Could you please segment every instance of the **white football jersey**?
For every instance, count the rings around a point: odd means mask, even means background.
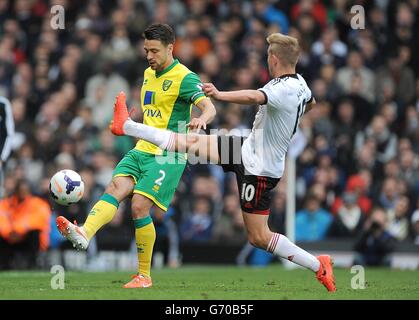
[[[301,74],[289,74],[273,79],[262,88],[258,89],[265,94],[266,102],[264,105],[260,105],[254,121],[252,131],[248,137],[244,142],[242,148],[242,155],[243,163],[249,174],[260,176],[265,176],[275,178],[279,178],[283,175],[285,158],[291,139],[295,133],[299,124],[301,118],[305,111],[306,105],[312,101],[312,94]]]

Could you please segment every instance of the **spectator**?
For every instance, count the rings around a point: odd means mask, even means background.
[[[403,64],[402,60],[400,56],[400,52],[395,52],[390,55],[387,59],[387,64],[378,70],[377,75],[378,82],[377,85],[377,93],[378,99],[382,99],[381,94],[383,91],[383,86],[385,85],[386,81],[391,83],[395,89],[395,94],[396,100],[402,108],[413,100],[415,91],[415,80],[414,75],[411,69]]]
[[[340,68],[344,65],[345,59],[347,52],[347,48],[345,44],[339,41],[337,37],[336,31],[332,28],[327,28],[321,35],[320,39],[316,42],[314,44],[310,43],[310,47],[312,47],[312,55],[310,59],[310,75],[316,77],[318,74],[322,66],[332,64],[336,68]],[[309,30],[311,34],[313,30]],[[300,19],[301,19],[305,16],[303,15]],[[306,19],[309,19],[309,15]]]
[[[94,75],[87,80],[85,91],[86,96],[85,99],[85,104],[93,110],[93,116],[94,124],[101,128],[107,125],[111,118],[113,110],[112,107],[114,103],[115,97],[120,91],[124,91],[128,97],[130,92],[128,82],[115,71],[113,61],[109,60],[105,60],[100,70],[100,73]]]
[[[365,30],[365,32],[360,34],[359,43],[360,51],[366,67],[375,72],[378,67],[382,64],[382,60],[380,56],[376,41],[380,41],[374,39],[378,39],[373,36],[373,31]]]
[[[310,0],[302,0],[292,6],[291,11],[291,16],[295,21],[300,14],[304,13],[308,13],[313,16],[316,20],[321,26],[323,29],[326,25],[327,21],[327,10],[325,6],[322,1]]]
[[[340,86],[344,91],[348,95],[351,91],[351,85],[355,78],[353,77],[358,77],[361,82],[361,88],[359,93],[361,97],[362,97],[371,103],[375,102],[374,87],[375,89],[375,77],[373,72],[364,66],[364,62],[360,52],[356,51],[351,51],[348,56],[347,67],[342,68],[338,71],[337,76],[337,81]]]
[[[31,123],[27,119],[27,104],[26,100],[19,98],[15,98],[11,104],[13,105],[12,112],[15,125],[15,133],[12,139],[11,151],[19,149],[27,140],[31,136],[33,129]]]
[[[354,142],[357,130],[355,124],[354,111],[354,107],[352,101],[348,100],[344,100],[339,103],[337,113],[337,118],[335,122],[334,135],[335,144],[337,149],[336,151],[338,164],[340,165],[348,172],[352,171],[353,157],[353,150]]]
[[[357,236],[362,229],[363,225],[365,221],[365,217],[357,203],[358,199],[358,194],[355,192],[344,192],[342,199],[343,199],[342,206],[338,210],[328,231],[328,237],[334,238],[335,237],[340,237],[353,238]]]
[[[388,224],[388,231],[393,237],[399,241],[403,241],[407,239],[409,235],[410,230],[409,229],[409,207],[410,203],[409,198],[405,196],[401,196],[396,202],[395,208],[387,211],[389,223]]]
[[[417,209],[413,214],[411,220],[412,227],[413,239],[415,245],[419,245],[419,209]]]
[[[323,81],[324,79],[325,85],[325,99],[333,104],[334,103],[341,97],[343,93],[341,88],[337,82],[336,81],[336,67],[331,63],[329,64],[325,64],[321,67],[320,72],[320,76]]]
[[[285,227],[286,221],[285,219],[286,215],[286,194],[282,191],[276,191],[272,196],[272,201],[268,223],[271,229],[275,232],[282,234],[286,233]]]
[[[3,179],[4,181],[3,164],[8,158],[10,154],[12,146],[12,141],[14,134],[14,121],[13,117],[12,110],[9,100],[4,97],[0,97],[0,198],[4,196]]]
[[[381,188],[381,191],[379,195],[378,202],[384,209],[394,209],[396,205],[396,203],[400,196],[399,191],[397,184],[397,180],[393,178],[386,178]]]
[[[395,249],[395,240],[387,230],[386,231],[387,217],[385,211],[380,208],[374,208],[364,226],[362,233],[356,241],[354,248],[357,253],[354,260],[354,264],[368,266],[390,266],[390,253]]]
[[[389,130],[386,126],[385,119],[380,115],[378,115],[373,118],[370,125],[369,125],[364,132],[359,132],[356,137],[355,147],[359,151],[367,139],[371,139],[376,144],[377,152],[377,159],[380,163],[384,163],[395,157],[397,152],[397,136]]]
[[[172,218],[175,212],[171,206],[168,211],[165,213],[160,210],[153,210],[152,215],[153,222],[156,230],[156,241],[154,247],[154,252],[163,254],[163,263],[167,265],[172,268],[176,268],[180,266],[179,238],[179,234],[177,226],[175,222]]]
[[[360,209],[363,214],[368,214],[370,210],[372,205],[372,200],[367,196],[368,183],[365,178],[365,174],[359,173],[358,175],[354,175],[349,177],[347,181],[345,190],[349,194],[354,194],[356,202]],[[343,203],[343,199],[341,197],[337,197],[331,207],[332,213],[336,215],[339,211]]]
[[[413,150],[407,150],[399,155],[401,176],[405,182],[407,182],[410,188],[415,188],[418,183],[419,179],[419,160],[418,155],[413,152]]]
[[[321,35],[321,39],[313,44],[312,51],[315,56],[320,56],[328,53],[340,59],[344,59],[347,54],[347,45],[343,42],[339,40],[338,35],[336,31],[333,27],[327,27]],[[338,59],[339,63],[333,65],[336,67],[341,67],[342,62]]]
[[[260,1],[254,1],[255,10],[256,14],[261,18],[268,24],[273,23],[277,24],[279,27],[279,32],[286,34],[288,33],[289,23],[287,16],[281,11],[276,8],[266,0]]]
[[[194,18],[187,18],[184,24],[184,30],[183,35],[177,38],[175,44],[174,49],[174,55],[178,56],[183,46],[188,46],[188,48],[192,49],[192,55],[193,59],[197,59],[203,57],[210,52],[211,48],[211,43],[208,38],[203,35],[200,24],[198,20]]]
[[[21,268],[36,268],[37,259],[38,253],[47,251],[49,244],[49,234],[51,210],[49,204],[42,199],[33,195],[28,182],[23,180],[17,182],[14,193],[9,197],[0,201],[0,269],[6,269],[14,267]],[[20,254],[21,261],[19,265],[16,254]]]
[[[211,203],[209,198],[203,197],[197,197],[194,201],[191,213],[189,215],[183,222],[180,227],[181,233],[183,240],[187,241],[198,242],[209,242],[212,236],[213,220],[211,214]]]
[[[296,241],[318,241],[326,239],[326,234],[329,227],[332,222],[332,217],[330,213],[324,209],[320,207],[320,202],[318,198],[312,194],[308,194],[306,201],[305,208],[301,210],[296,213]]]
[[[239,201],[238,196],[234,194],[228,194],[224,199],[224,204],[223,211],[214,224],[214,240],[221,243],[229,243],[242,244],[247,241],[247,237]]]

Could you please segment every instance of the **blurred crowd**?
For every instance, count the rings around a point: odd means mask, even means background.
[[[59,0],[0,0],[0,94],[11,101],[15,127],[11,156],[4,165],[6,193],[10,196],[22,189],[21,184],[27,183],[33,196],[41,197],[51,204],[51,222],[56,214],[63,214],[72,220],[83,221],[111,178],[113,168],[126,152],[134,146],[135,141],[128,137],[114,137],[108,129],[116,94],[123,89],[129,98],[129,106],[140,111],[140,89],[144,70],[148,67],[143,48],[142,30],[152,22],[169,23],[176,32],[174,56],[200,76],[203,82],[212,82],[221,90],[259,88],[269,81],[266,59],[266,35],[281,32],[298,38],[302,50],[297,70],[307,81],[317,101],[317,106],[303,118],[300,131],[305,147],[297,159],[297,190],[296,241],[313,241],[349,237],[365,263],[363,253],[373,250],[390,252],[397,241],[419,244],[419,1],[373,0],[356,1],[334,0],[229,1],[213,0]],[[181,241],[245,244],[246,239],[235,179],[215,166],[201,164],[187,167],[167,216],[154,216],[160,246],[177,250]],[[85,181],[85,194],[82,201],[67,208],[56,206],[49,197],[49,179],[55,171],[65,168],[77,170]],[[217,116],[209,129],[220,129],[229,134],[243,134],[251,127],[257,108],[216,102]],[[127,211],[130,205],[122,205],[115,219],[97,234],[97,248],[129,248],[135,232]],[[273,230],[284,233],[286,175],[273,194],[270,223]],[[50,7],[55,4],[65,7],[65,29],[52,29]],[[351,28],[355,12],[351,13],[352,5],[362,5],[365,15],[365,28]],[[43,243],[51,248],[61,246],[52,224],[49,244]],[[4,216],[4,199],[0,214]],[[142,112],[137,112],[139,122]]]

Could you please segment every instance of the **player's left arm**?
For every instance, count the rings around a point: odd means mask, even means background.
[[[202,111],[201,115],[197,118],[195,118],[191,119],[189,126],[192,130],[198,130],[202,128],[205,130],[208,123],[212,122],[215,117],[216,113],[216,109],[214,105],[210,99],[209,98],[205,98],[200,100],[197,104],[194,104]]]
[[[191,120],[189,124],[189,128],[193,130],[206,129],[206,125],[214,119],[216,112],[216,110],[211,100],[206,97],[202,89],[202,84],[200,79],[198,75],[192,72],[187,74],[182,81],[180,90],[179,95],[183,100],[187,102],[188,106],[192,104],[198,107],[202,112],[200,116]]]
[[[316,101],[314,97],[312,97],[312,99],[308,102],[306,107],[305,110],[304,114],[305,114],[311,110],[314,106],[316,103]]]

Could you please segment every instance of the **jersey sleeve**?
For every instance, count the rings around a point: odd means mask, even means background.
[[[280,83],[275,83],[269,82],[263,87],[259,89],[257,89],[263,93],[265,97],[265,101],[264,105],[267,105],[268,107],[281,108],[281,106],[283,102],[281,98],[281,94],[282,90],[283,90],[279,84]]]
[[[312,92],[308,86],[305,80],[305,79],[300,76],[299,77],[304,84],[305,88],[305,100],[307,104],[308,104],[312,102],[314,97],[313,98]]]
[[[311,103],[313,100],[313,96],[311,91],[307,86],[307,99],[306,97],[307,104]]]
[[[200,79],[198,75],[192,72],[184,77],[181,84],[180,88],[179,97],[188,103],[192,103],[196,105],[198,103],[206,97],[202,89],[202,84]]]

